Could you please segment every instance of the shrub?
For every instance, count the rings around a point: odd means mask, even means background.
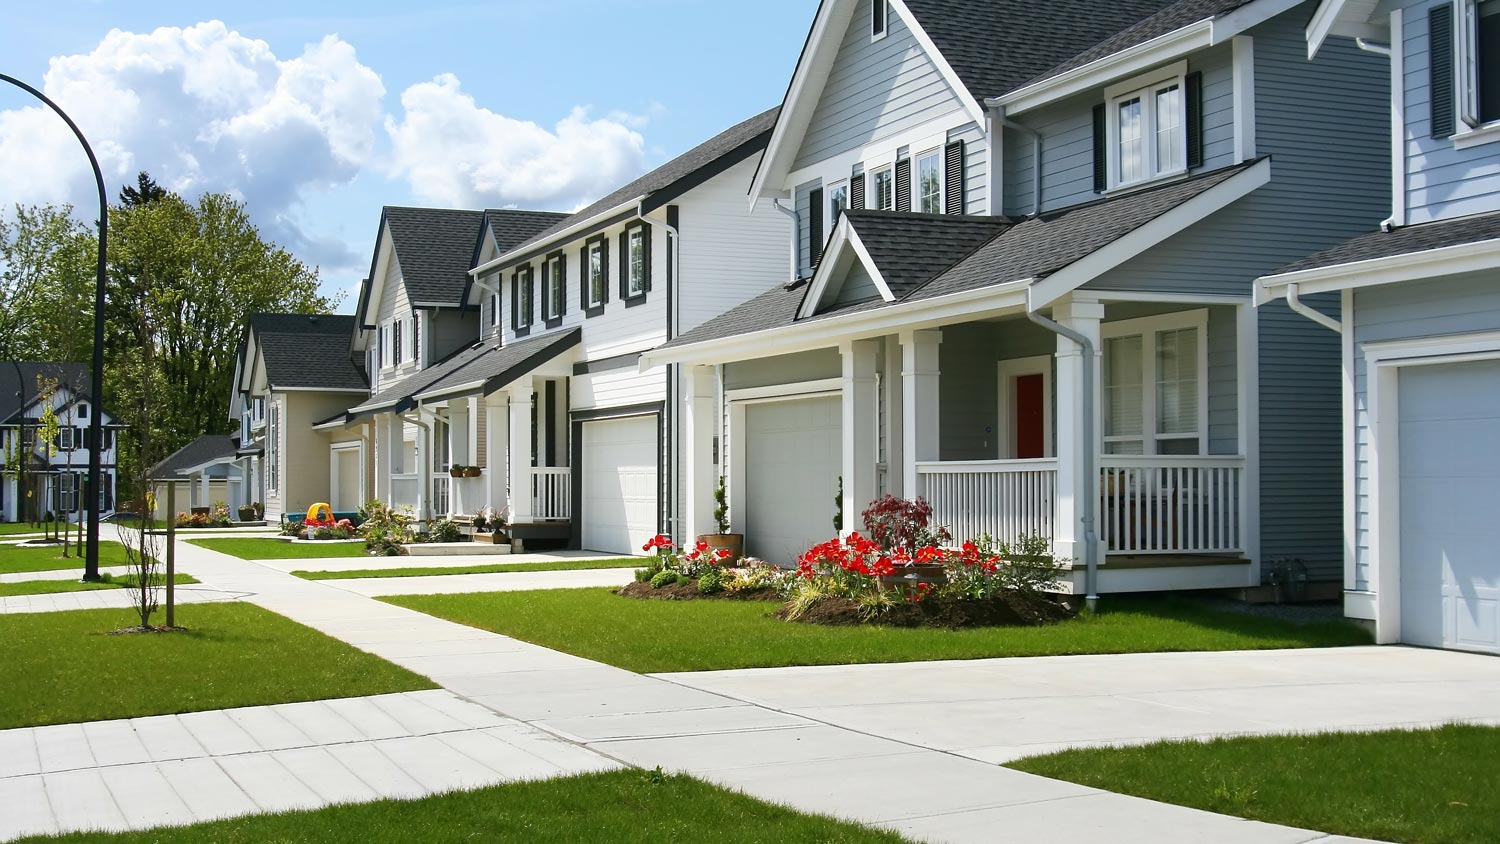
[[[333,529],[325,527],[313,529],[312,538],[319,541],[326,541],[333,540],[335,537]]]
[[[397,511],[379,501],[372,501],[364,508],[365,518],[357,533],[365,540],[367,550],[375,556],[400,556],[406,553],[403,546],[412,542],[414,538],[411,526],[412,519],[408,513]]]
[[[698,583],[699,592],[706,595],[718,594],[724,591],[724,587],[723,576],[717,571],[709,571],[699,578]]]
[[[635,570],[634,575],[635,582],[640,583],[649,583],[658,571],[648,568],[644,568]]]
[[[280,535],[284,536],[297,537],[302,535],[305,529],[303,523],[299,521],[285,520],[280,526]]]
[[[929,528],[933,508],[922,498],[909,500],[888,495],[870,504],[862,514],[863,523],[870,537],[885,551],[902,550],[912,554],[920,547],[944,544],[953,538],[944,527]]]
[[[675,584],[677,580],[677,573],[672,571],[664,570],[654,575],[649,582],[653,589],[659,589],[672,584]]]
[[[665,535],[658,535],[646,543],[641,550],[656,553],[656,561],[652,567],[680,573],[694,580],[719,565],[726,564],[733,555],[728,549],[720,549],[711,553],[707,542],[698,542],[690,552],[676,549],[671,538]]]
[[[794,580],[792,573],[773,565],[756,560],[749,560],[742,566],[729,570],[722,579],[724,590],[731,593],[747,592],[767,588],[783,589],[788,582]]]
[[[450,519],[443,519],[432,524],[429,530],[428,541],[435,543],[450,543],[459,542],[462,538],[462,532],[459,525]]]
[[[675,584],[682,586],[688,586],[694,584],[694,578],[684,573],[678,572],[675,576]]]

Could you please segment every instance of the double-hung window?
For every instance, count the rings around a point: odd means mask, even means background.
[[[545,268],[543,314],[545,320],[550,321],[560,319],[565,312],[566,304],[565,294],[566,288],[566,259],[564,254],[556,253],[548,258]]]
[[[637,299],[645,295],[650,288],[650,231],[645,225],[639,225],[628,228],[623,237],[624,243],[624,293],[626,299]]]
[[[273,493],[279,490],[279,458],[280,444],[279,440],[280,424],[280,415],[279,406],[273,402],[270,406],[268,424],[268,432],[266,444],[266,475],[267,491]]]
[[[831,186],[827,191],[828,212],[825,226],[827,230],[824,234],[826,240],[836,226],[841,215],[849,206],[848,194],[849,188],[848,182],[840,182]]]
[[[59,450],[66,452],[74,451],[76,446],[75,439],[75,429],[72,427],[63,427],[59,429],[58,442]]]
[[[1187,122],[1186,63],[1178,63],[1107,89],[1108,149],[1109,187],[1118,188],[1184,173],[1187,168]]]
[[[877,210],[887,211],[894,210],[895,197],[894,184],[894,165],[887,165],[872,171],[871,180],[872,207]]]
[[[497,328],[501,325],[501,296],[498,290],[489,296],[490,319],[490,326],[492,329]],[[501,283],[497,281],[497,284]]]
[[[585,279],[584,290],[584,303],[587,309],[601,308],[606,304],[608,297],[608,274],[609,270],[608,241],[604,236],[587,242],[583,250]]]
[[[411,339],[410,360],[420,364],[421,360],[420,325],[421,317],[421,313],[413,313],[411,321]]]
[[[402,362],[402,320],[396,319],[392,324],[392,343],[391,366],[399,366]]]
[[[1125,455],[1197,455],[1207,453],[1207,311],[1200,310],[1103,324],[1102,385],[1104,405],[1104,445],[1106,453]]]
[[[944,194],[944,152],[940,149],[921,154],[916,160],[914,193],[918,198],[918,209],[921,213],[934,214],[943,214],[945,209]]]
[[[513,291],[513,328],[518,331],[527,329],[533,324],[535,309],[534,269],[530,264],[517,270],[512,277]]]
[[[1469,129],[1475,129],[1500,120],[1500,0],[1459,0],[1457,10],[1457,78],[1459,117]]]
[[[888,34],[889,18],[889,0],[873,0],[871,7],[871,41],[877,41],[884,38]]]

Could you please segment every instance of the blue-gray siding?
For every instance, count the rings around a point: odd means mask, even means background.
[[[724,367],[724,387],[728,390],[770,386],[780,384],[820,380],[842,377],[842,360],[837,347],[812,351],[750,360],[728,364]]]
[[[960,101],[895,9],[891,9],[887,38],[871,43],[869,32],[871,0],[860,0],[793,165],[794,170],[923,123],[961,107]]]
[[[1461,150],[1455,149],[1451,140],[1431,138],[1429,73],[1430,65],[1428,9],[1451,0],[1410,0],[1403,4],[1403,46],[1406,137],[1405,141],[1407,222],[1416,223],[1500,209],[1500,144],[1485,144]]]
[[[965,145],[965,214],[987,215],[990,178],[987,147],[982,129],[976,124],[971,123],[964,127],[949,131],[949,142],[963,141]]]
[[[821,183],[816,180],[799,186],[795,190],[795,206],[798,216],[799,233],[798,256],[799,277],[810,275],[811,269],[810,230],[811,192],[821,187]]]
[[[835,297],[835,302],[839,304],[846,304],[867,301],[880,297],[880,292],[873,279],[862,262],[856,259],[850,267]]]
[[[1468,332],[1500,330],[1500,289],[1492,276],[1473,274],[1442,279],[1360,289],[1354,293],[1355,357],[1354,423],[1356,443],[1356,529],[1354,587],[1361,590],[1370,589],[1368,530],[1370,526],[1368,454],[1371,440],[1368,424],[1368,381],[1362,344]]]

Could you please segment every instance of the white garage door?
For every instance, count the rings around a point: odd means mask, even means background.
[[[746,510],[744,519],[747,554],[778,563],[793,564],[807,549],[836,535],[833,524],[841,463],[840,400],[837,396],[751,404],[746,407]]]
[[[1411,644],[1500,653],[1500,548],[1495,539],[1496,516],[1500,514],[1500,360],[1408,367],[1400,373],[1400,549],[1402,639]]]
[[[624,554],[639,554],[644,543],[658,533],[658,423],[656,415],[584,423],[582,427],[582,492],[581,501],[582,545],[587,550]]]

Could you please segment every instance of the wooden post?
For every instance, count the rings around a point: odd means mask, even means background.
[[[176,484],[169,481],[167,485],[167,502],[166,533],[167,537],[165,557],[166,625],[168,629],[175,628],[175,542],[176,537],[175,518],[175,494]],[[146,530],[153,513],[143,514],[142,530]]]

